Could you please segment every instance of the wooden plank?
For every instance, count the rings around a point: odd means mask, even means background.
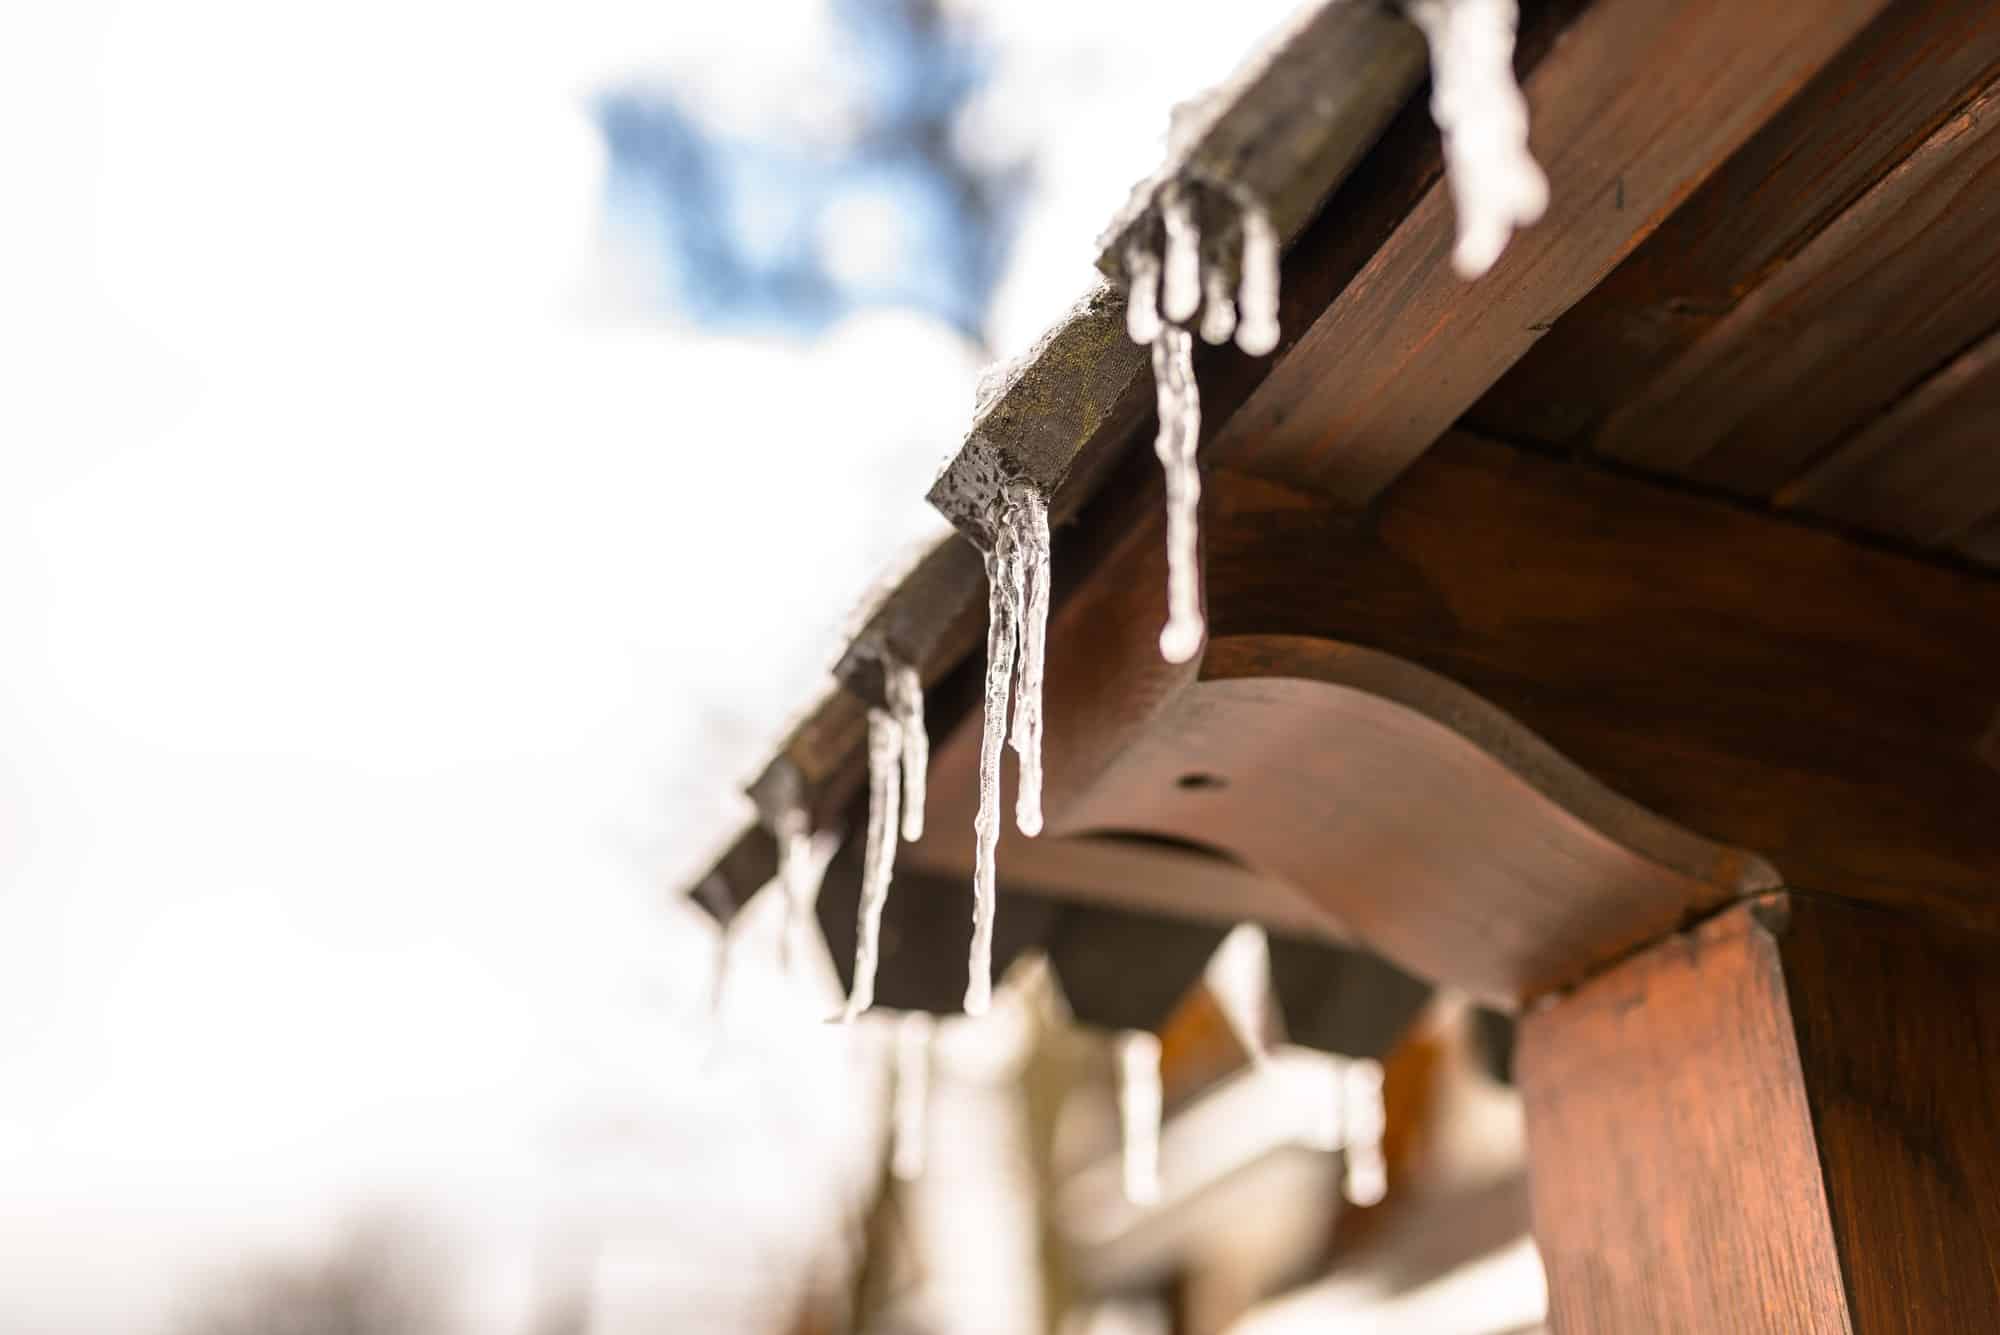
[[[1856,1330],[1879,1333],[1986,1332],[2000,1328],[2000,1037],[2000,947],[1992,939],[1945,934],[1882,912],[1802,898],[1794,901],[1781,945],[1787,994],[1837,1241],[1842,1254]]]
[[[1422,42],[1412,27],[1370,0],[1331,0],[1286,29],[1223,87],[1202,101],[1163,171],[1181,169],[1238,182],[1261,196],[1282,238],[1289,238],[1311,217],[1314,208],[1370,147],[1423,76]],[[985,546],[988,512],[1004,480],[1027,480],[1051,498],[1051,521],[1059,524],[1075,513],[1143,422],[1152,404],[1148,352],[1126,338],[1122,294],[1107,282],[1093,290],[1030,351],[1002,372],[982,400],[966,440],[933,485],[928,499],[958,528]],[[1125,233],[1139,222],[1138,210],[1130,208],[1112,223],[1104,243],[1113,261]],[[1152,191],[1151,180],[1134,192],[1139,209]]]
[[[1427,51],[1418,30],[1390,7],[1365,0],[1331,0],[1303,10],[1247,59],[1224,85],[1175,110],[1168,156],[1160,168],[1138,186],[1100,239],[1097,266],[1109,279],[1122,277],[1125,248],[1138,232],[1150,230],[1154,195],[1165,182],[1192,180],[1237,190],[1260,203],[1281,240],[1290,241],[1318,209],[1328,191],[1346,176],[1424,79]]]
[[[1716,324],[1774,268],[1784,262],[2000,73],[2000,7],[1987,0],[1935,0],[1890,6],[1598,286],[1574,306],[1471,410],[1466,424],[1502,439],[1581,447],[1615,407]]]
[[[1448,267],[1453,225],[1447,189],[1435,183],[1226,425],[1215,446],[1219,458],[1359,504],[1374,496],[1485,392],[1560,315],[1595,285],[1885,6],[1884,0],[1818,0],[1780,5],[1747,5],[1728,0],[1609,0],[1586,9],[1525,79],[1534,148],[1552,180],[1552,202],[1545,221],[1517,237],[1488,277],[1468,287]]]
[[[1775,940],[1754,906],[1745,906],[1655,948],[1524,1019],[1516,1066],[1527,1112],[1531,1209],[1549,1283],[1551,1325],[1557,1333],[1726,1330],[1744,1335],[1842,1335],[1852,1331]]]
[[[1948,933],[1873,909],[1781,894],[1731,910],[1630,960],[1524,1019],[1518,1067],[1528,1115],[1532,1209],[1550,1283],[1552,1325],[1558,1331],[1647,1330],[1982,1332],[2000,1328],[2000,1149],[1991,1133],[2000,1109],[2000,944],[1990,937]]]
[[[1980,757],[2000,707],[2000,584],[1726,503],[1454,434],[1435,448],[1384,498],[1370,526],[1341,521],[1308,495],[1220,472],[1210,478],[1206,532],[1211,633],[1300,635],[1383,650],[1432,670],[1485,698],[1617,793],[1703,836],[1762,854],[1795,886],[1917,907],[2000,932],[2000,763]]]
[[[1943,545],[1968,533],[1987,517],[2000,512],[2000,388],[2000,333],[1990,335],[1905,396],[1821,463],[1777,493],[1777,504],[1927,546]]]
[[[1767,494],[1993,327],[2000,308],[2000,86],[1988,86],[1972,104],[1939,129],[1607,420],[1594,448],[1636,466],[1677,473],[1741,493]]]

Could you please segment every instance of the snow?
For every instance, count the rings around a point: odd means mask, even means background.
[[[899,1181],[912,1182],[921,1176],[925,1166],[932,1038],[935,1030],[931,1016],[919,1011],[905,1014],[898,1023],[895,1040],[893,1110],[891,1136],[891,1172]]]

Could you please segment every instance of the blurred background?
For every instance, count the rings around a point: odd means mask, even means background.
[[[818,1025],[830,978],[776,968],[769,904],[752,908],[719,1017],[710,1013],[714,931],[677,893],[737,819],[737,788],[825,680],[843,620],[880,571],[943,524],[921,501],[935,467],[963,435],[981,368],[1023,349],[1089,285],[1097,230],[1160,156],[1170,107],[1226,74],[1292,0],[767,0],[535,4],[75,0],[9,9],[0,28],[0,772],[0,1331],[31,1333],[894,1331],[1164,1331],[1148,1301],[1079,1297],[1046,1233],[1033,1084],[1103,1065],[1065,1036],[1046,988],[1022,979],[991,1020],[938,1035],[922,1186],[884,1192],[894,1027]],[[1515,1111],[1453,1046],[1454,1018],[1435,1016],[1439,1061],[1485,1118],[1500,1179]],[[1532,1252],[1486,1289],[1519,1304],[1479,1329],[1525,1328],[1540,1317]],[[1271,1308],[1242,1330],[1297,1329]]]

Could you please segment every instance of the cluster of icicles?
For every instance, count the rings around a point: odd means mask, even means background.
[[[1123,253],[1128,335],[1151,350],[1159,422],[1154,448],[1164,470],[1167,510],[1168,613],[1159,648],[1169,663],[1191,661],[1205,636],[1198,563],[1200,398],[1193,365],[1193,330],[1212,345],[1233,342],[1250,356],[1268,355],[1279,344],[1279,238],[1262,204],[1237,188],[1206,181],[1165,182]],[[1043,693],[1050,578],[1050,541],[1046,497],[1026,482],[1004,484],[987,518],[988,637],[979,772],[972,941],[964,1009],[976,1016],[990,1008],[1002,751],[1010,739],[1018,757],[1017,827],[1028,837],[1041,832]],[[1431,111],[1440,130],[1457,225],[1453,265],[1464,278],[1480,277],[1496,261],[1515,228],[1537,221],[1547,204],[1549,184],[1528,150],[1528,110],[1511,68],[1518,16],[1516,0],[1405,0],[1404,10],[1425,36],[1433,69]],[[868,713],[869,810],[853,982],[842,1016],[850,1020],[870,1008],[897,839],[921,839],[928,749],[918,672],[884,652],[885,704]],[[1136,1203],[1158,1195],[1158,1040],[1141,1033],[1120,1040],[1126,1192]],[[813,905],[832,849],[814,840],[804,805],[795,800],[773,816],[781,882],[789,907],[783,950],[811,926]],[[1342,1091],[1350,1198],[1365,1204],[1382,1191],[1380,1067],[1354,1062]],[[922,1118],[928,1021],[920,1031],[907,1022],[898,1039],[898,1146],[912,1144],[906,1122]],[[922,1157],[920,1148],[898,1150],[898,1174],[913,1175]],[[717,957],[717,1002],[724,959]]]

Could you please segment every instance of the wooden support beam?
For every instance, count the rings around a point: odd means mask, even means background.
[[[2000,1328],[2000,1013],[2000,944],[1989,938],[1943,933],[1878,910],[1783,894],[1738,906],[1611,969],[1524,1019],[1517,1068],[1527,1107],[1532,1208],[1549,1280],[1552,1324],[1557,1332],[1704,1330],[1785,1333],[1985,1332]]]
[[[1584,446],[1609,413],[1723,320],[1734,307],[2000,73],[2000,9],[1987,0],[1932,0],[1889,6],[1591,292],[1570,309],[1472,410],[1465,424],[1502,439],[1570,447]]]
[[[1593,442],[1596,450],[1641,467],[1672,472],[1748,494],[1768,494],[1990,329],[2000,308],[2000,84],[1993,84],[1938,130],[1611,416]]]
[[[1375,495],[1453,424],[1566,310],[1584,296],[1884,8],[1887,0],[1810,0],[1781,4],[1744,4],[1736,0],[1604,0],[1583,11],[1527,75],[1524,86],[1532,117],[1532,145],[1552,181],[1548,217],[1516,237],[1494,270],[1474,285],[1459,280],[1448,263],[1454,223],[1446,184],[1432,183],[1223,428],[1215,445],[1217,458],[1360,505]],[[1288,268],[1308,262],[1303,245]]]

